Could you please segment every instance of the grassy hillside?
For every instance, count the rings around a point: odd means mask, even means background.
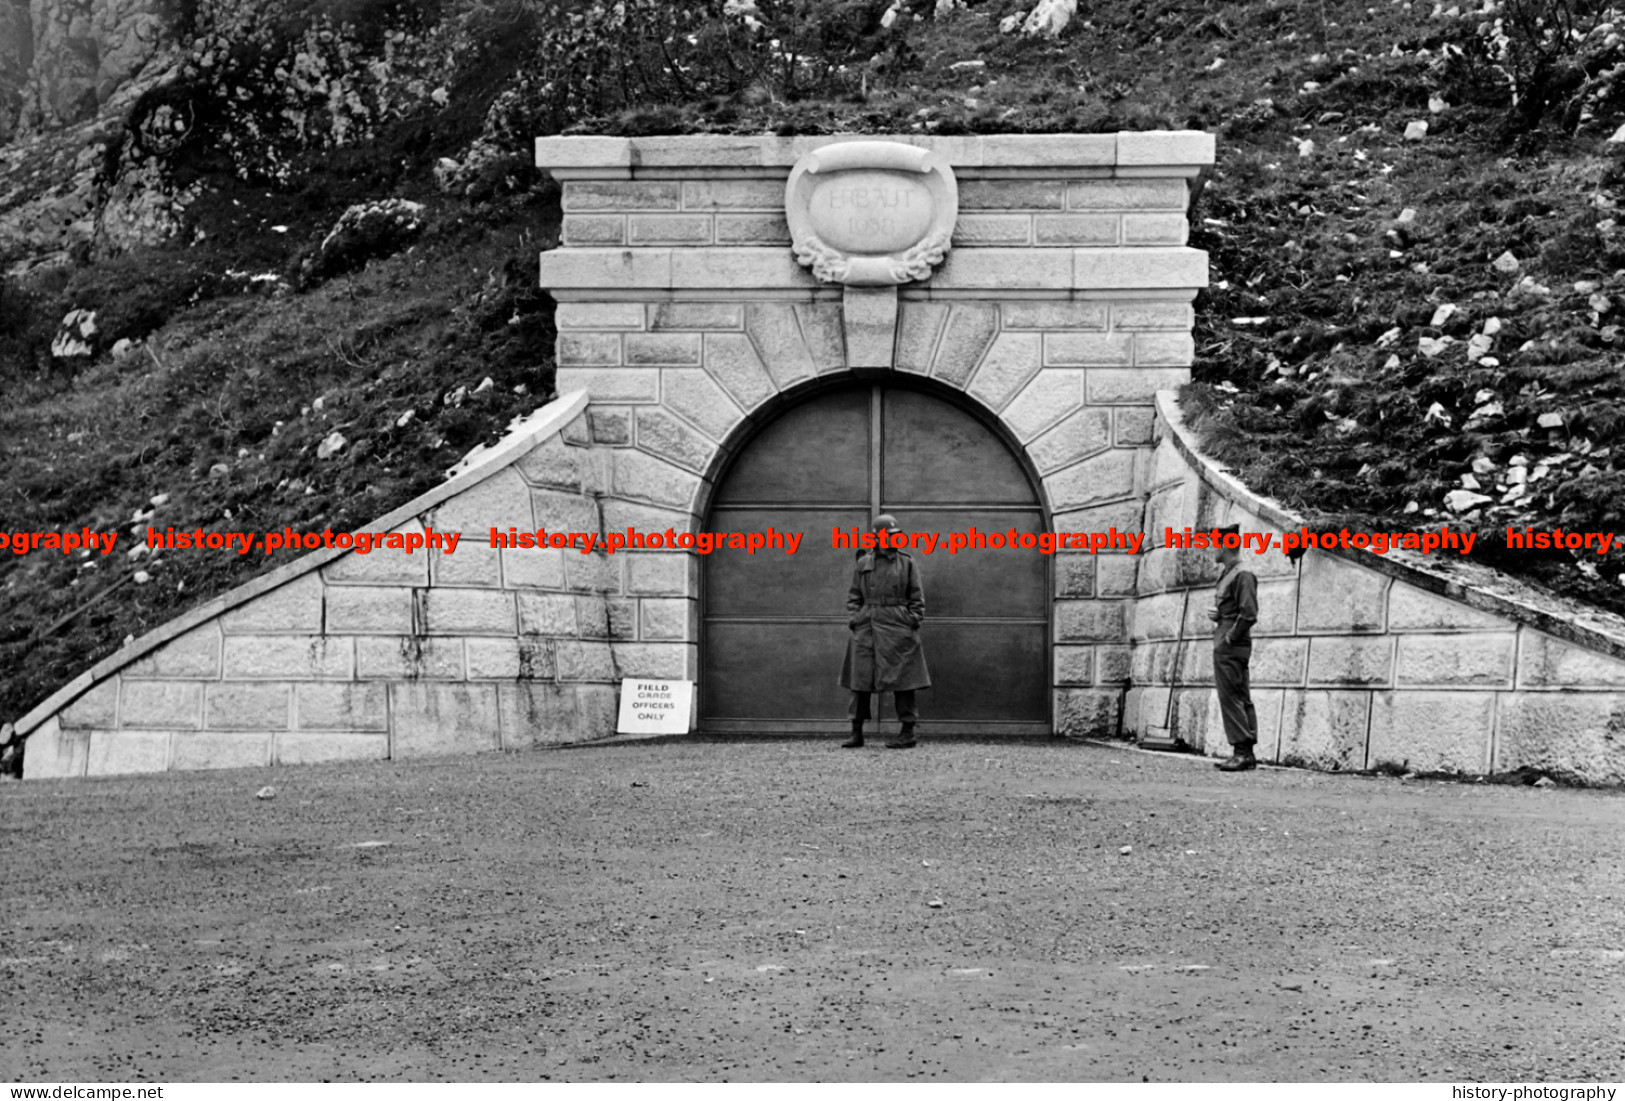
[[[12,720],[122,642],[288,558],[187,551],[128,557],[145,524],[226,530],[359,525],[433,485],[464,452],[552,395],[551,301],[534,287],[534,256],[557,241],[557,192],[524,164],[528,137],[565,128],[594,133],[1052,132],[1195,126],[1218,133],[1218,165],[1194,209],[1192,243],[1211,252],[1213,286],[1197,300],[1197,380],[1182,399],[1212,448],[1258,490],[1324,520],[1499,530],[1508,524],[1625,531],[1625,449],[1613,446],[1625,407],[1618,353],[1625,311],[1625,228],[1615,227],[1625,156],[1606,140],[1624,119],[1611,84],[1618,37],[1582,19],[1583,39],[1511,34],[1529,2],[1465,14],[1450,5],[1334,2],[1086,3],[1057,41],[998,32],[1020,5],[996,0],[882,26],[883,1],[760,2],[763,33],[720,18],[721,5],[636,3],[636,31],[607,24],[584,5],[515,4],[465,9],[441,95],[377,116],[362,138],[283,137],[274,171],[243,167],[240,111],[204,111],[216,129],[162,161],[170,182],[200,191],[175,242],[0,282],[0,523],[8,531],[118,527],[123,541],[113,556],[0,555],[0,720]],[[311,263],[334,221],[349,204],[391,197],[424,203],[422,232],[394,252]],[[1604,558],[1518,553],[1497,560],[1558,590],[1625,611],[1625,551]],[[200,118],[222,60],[140,108],[149,122],[171,101]],[[59,321],[72,308],[97,311],[89,357],[52,357]],[[1466,475],[1486,500],[1451,508]],[[317,449],[337,431],[345,445],[325,459]],[[388,10],[359,12],[388,28]],[[447,187],[445,157],[462,167]]]

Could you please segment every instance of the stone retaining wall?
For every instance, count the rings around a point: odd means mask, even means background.
[[[1412,771],[1475,774],[1531,768],[1597,783],[1625,783],[1625,632],[1592,611],[1589,625],[1547,596],[1495,594],[1506,579],[1436,555],[1311,550],[1296,564],[1274,550],[1242,559],[1257,576],[1260,608],[1250,668],[1262,759],[1325,769],[1399,768]],[[1243,530],[1275,534],[1300,528],[1299,519],[1219,472],[1197,452],[1170,393],[1160,396],[1155,459],[1150,471],[1145,525],[1147,553],[1141,558],[1132,621],[1133,648],[1125,726],[1136,735],[1168,733],[1209,754],[1228,754],[1213,686],[1210,609],[1217,572],[1210,551],[1170,549],[1164,531],[1239,523]]]
[[[454,553],[319,550],[189,613],[98,664],[19,721],[26,779],[416,756],[588,739],[613,733],[620,677],[682,673],[683,646],[662,640],[674,632],[664,624],[687,613],[687,564],[677,555],[627,568],[624,560],[557,549],[491,549],[490,527],[526,529],[568,518],[571,530],[599,530],[596,497],[610,477],[601,453],[587,446],[585,395],[577,393],[538,410],[523,429],[458,477],[364,529],[371,532],[459,531]]]

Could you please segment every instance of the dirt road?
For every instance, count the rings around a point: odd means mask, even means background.
[[[0,786],[0,1080],[1136,1080],[1621,1080],[1625,1060],[1625,794],[1474,786],[1271,770],[1226,777],[1202,762],[1087,745],[928,743],[913,752],[839,751],[833,741],[635,744],[413,762]]]

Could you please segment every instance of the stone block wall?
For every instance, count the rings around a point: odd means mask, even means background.
[[[572,530],[599,531],[597,497],[615,476],[605,454],[590,447],[585,394],[555,400],[472,468],[365,529],[370,532],[459,532],[455,550],[318,550],[175,621],[100,663],[21,720],[26,779],[430,755],[589,739],[614,733],[620,677],[682,672],[684,646],[676,641],[690,588],[680,555],[630,565],[621,557],[567,549],[493,548],[489,529],[529,531],[568,517]]]
[[[1263,759],[1336,770],[1390,767],[1411,771],[1477,774],[1531,768],[1600,783],[1625,783],[1625,633],[1593,616],[1589,625],[1532,592],[1515,599],[1490,591],[1507,583],[1484,570],[1483,586],[1471,584],[1471,564],[1452,561],[1449,576],[1418,554],[1308,551],[1297,565],[1274,549],[1262,555],[1246,550],[1242,564],[1258,576],[1260,611],[1249,669]],[[1156,451],[1147,487],[1146,534],[1131,624],[1132,651],[1126,729],[1140,735],[1164,730],[1209,754],[1228,754],[1218,710],[1211,660],[1212,551],[1169,548],[1164,533],[1234,524],[1273,536],[1300,527],[1294,516],[1247,491],[1199,456],[1169,393],[1160,403]]]
[[[1190,190],[1213,155],[1212,137],[1197,133],[1043,136],[882,139],[929,147],[948,161],[957,178],[959,211],[949,254],[929,278],[897,288],[894,317],[878,310],[885,293],[821,284],[793,258],[785,209],[787,177],[799,157],[840,138],[548,138],[538,140],[538,164],[562,181],[564,217],[561,248],[541,256],[541,283],[558,299],[558,386],[588,391],[590,442],[611,454],[614,481],[603,502],[606,530],[653,523],[682,532],[703,523],[710,490],[739,440],[814,384],[845,376],[919,378],[969,398],[1001,431],[1034,476],[1055,530],[1140,532],[1156,392],[1187,382],[1194,352],[1192,298],[1206,282],[1206,255],[1185,247]],[[1054,728],[1063,735],[1117,734],[1129,676],[1134,558],[1119,545],[1097,554],[1059,554],[1053,570],[1052,641]],[[698,610],[689,588],[690,614],[680,618],[691,676],[697,663]]]

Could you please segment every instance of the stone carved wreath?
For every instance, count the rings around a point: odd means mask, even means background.
[[[908,250],[892,264],[892,273],[899,282],[927,279],[931,274],[932,268],[943,261],[950,246],[949,234],[943,232],[925,238]]]
[[[808,235],[794,245],[796,260],[803,266],[810,266],[816,278],[824,282],[835,283],[843,281],[850,269],[850,263],[845,255],[831,248],[814,235]]]

